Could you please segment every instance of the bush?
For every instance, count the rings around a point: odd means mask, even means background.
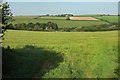
[[[14,25],[14,29],[21,30],[25,30],[27,25],[24,23],[19,23]]]
[[[5,29],[14,29],[13,24],[9,23],[11,24],[6,25]]]
[[[52,22],[48,22],[46,25],[46,28],[49,30],[57,30],[58,29],[58,25],[57,24]]]
[[[84,31],[99,31],[101,29],[99,27],[91,26],[92,27],[86,26],[88,27],[82,27],[81,30]]]

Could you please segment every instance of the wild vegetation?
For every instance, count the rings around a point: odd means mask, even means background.
[[[2,76],[7,77],[14,77],[12,76],[21,77],[30,77],[54,78],[113,78],[117,77],[114,72],[117,67],[118,63],[117,64],[118,48],[118,44],[117,31],[99,32],[49,32],[22,31],[16,30],[7,30],[4,37],[3,43],[3,47],[11,50],[14,53],[9,53],[10,51],[5,50],[6,54],[4,54],[6,58],[5,57],[5,62],[8,62],[8,64],[12,64],[6,68],[10,69],[13,65],[14,66],[11,70],[13,71],[8,72]],[[41,71],[43,65],[40,65],[41,62],[45,62],[48,67],[43,69],[45,71]],[[58,62],[56,63],[53,62],[57,60]],[[63,55],[60,57],[59,59],[59,55]],[[28,46],[26,48],[26,45],[30,45]],[[16,58],[12,58],[12,57],[12,56]],[[47,62],[44,61],[48,60],[47,61]],[[53,66],[56,65],[58,66]]]

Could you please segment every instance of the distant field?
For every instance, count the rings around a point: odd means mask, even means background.
[[[55,68],[51,69],[43,74],[42,77],[49,78],[99,78],[111,78],[118,77],[114,74],[114,70],[117,66],[118,46],[118,41],[117,36],[118,38],[118,33],[117,31],[99,32],[51,32],[23,31],[19,31],[7,30],[4,37],[3,43],[3,47],[7,47],[8,45],[12,48],[15,48],[16,52],[16,58],[13,60],[16,61],[15,69],[7,76],[16,76],[21,77],[19,76],[30,77],[38,77],[42,76],[40,75],[42,71],[40,69],[42,66],[42,70],[46,71],[46,66],[49,67],[53,66],[49,60],[48,56],[52,58],[49,58],[55,61],[57,60],[55,56],[53,58],[52,55],[55,54],[63,54],[63,61],[60,62]],[[29,48],[21,49],[26,45],[34,45],[32,46],[37,47],[41,49],[38,49],[30,47]],[[41,60],[42,59],[45,64],[41,65],[40,66]],[[46,59],[42,56],[43,52],[44,52]],[[51,56],[51,51],[54,51]],[[43,50],[48,50],[47,52]]]
[[[23,16],[19,16],[21,17],[14,17],[15,21],[14,20],[13,24],[20,23],[24,23],[22,22],[26,23],[33,22],[34,23],[38,22],[41,23],[45,23],[50,21],[53,22],[57,23],[60,28],[69,27],[78,27],[87,26],[98,25],[103,24],[107,24],[109,23],[100,20],[92,21],[94,20],[89,20],[83,21],[85,20],[80,21],[76,20],[72,21],[74,20],[66,20],[66,17],[40,17],[36,19],[35,18],[37,17],[33,16],[27,16],[29,17]]]
[[[118,16],[96,16],[96,18],[106,20],[111,23],[115,23],[113,22],[117,23],[118,21]]]
[[[98,19],[91,17],[69,17],[71,21],[72,20],[98,20]]]

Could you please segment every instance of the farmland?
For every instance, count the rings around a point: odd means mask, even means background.
[[[72,20],[92,20],[90,21],[95,20],[99,20],[92,17],[69,17],[71,21]]]
[[[44,23],[49,22],[49,21],[57,23],[60,28],[64,28],[68,27],[66,28],[71,27],[78,27],[87,26],[98,25],[103,24],[107,24],[109,23],[99,20],[94,20],[96,21],[92,20],[80,20],[82,21],[74,20],[75,21],[71,20],[66,20],[66,17],[49,17],[45,16],[41,17],[37,17],[37,20],[36,18],[35,20],[36,16],[18,16],[14,17],[15,21],[13,23],[13,24],[20,23],[30,23],[28,22],[37,23],[35,22]]]
[[[14,49],[15,53],[14,55],[16,56],[12,63],[16,63],[16,65],[13,64],[13,71],[7,75],[4,75],[4,77],[23,77],[32,78],[36,77],[51,78],[113,78],[118,77],[114,74],[114,70],[117,66],[117,62],[118,48],[117,46],[118,42],[117,35],[118,37],[118,32],[116,31],[96,32],[49,32],[29,31],[9,30],[6,30],[3,42],[3,47],[6,48],[8,47],[6,46],[10,46],[10,48]],[[63,56],[59,57],[55,55],[60,54]],[[47,64],[40,65],[41,62],[45,63]],[[48,67],[52,67],[50,66],[54,66],[54,69],[53,67],[48,69]],[[26,49],[25,46],[29,46]],[[56,61],[58,62],[56,64],[55,60]],[[60,60],[58,59],[61,58]]]
[[[118,21],[118,16],[96,16],[96,18],[105,20],[111,23],[117,23]]]
[[[4,54],[3,55],[6,66],[4,67],[6,71],[5,72],[7,73],[3,73],[3,77],[14,77],[35,78],[40,78],[38,77],[47,78],[116,78],[117,76],[115,73],[115,69],[117,68],[118,64],[117,62],[118,58],[118,31],[107,31],[91,32],[74,32],[76,31],[72,32],[52,31],[53,32],[45,31],[37,31],[15,30],[7,30],[4,37],[3,44],[3,50]],[[31,22],[34,23],[38,22],[39,23],[43,23],[52,22],[57,23],[58,27],[60,28],[79,27],[83,27],[82,29],[86,29],[83,26],[84,26],[89,29],[89,27],[95,30],[100,29],[100,27],[104,27],[108,28],[115,27],[117,26],[109,25],[102,25],[104,24],[110,24],[115,22],[116,24],[117,20],[117,16],[93,16],[94,19],[96,18],[97,20],[66,20],[67,17],[45,16],[14,16],[15,21],[12,22],[12,24],[26,23],[26,24]],[[79,16],[75,16],[79,18],[81,17]],[[95,26],[98,29],[94,29]],[[6,54],[9,52],[11,54]],[[28,24],[27,27],[29,27]]]
[[[2,15],[1,17],[2,21],[0,25],[1,31],[0,38],[1,38],[0,42],[2,51],[2,67],[1,65],[2,71],[2,78],[6,80],[7,79],[18,79],[16,78],[25,79],[39,79],[43,78],[52,80],[53,78],[61,80],[62,79],[79,79],[89,79],[102,80],[107,79],[113,80],[119,78],[120,73],[120,69],[119,62],[120,62],[119,55],[119,41],[118,30],[120,30],[117,13],[118,4],[117,2],[113,3],[105,2],[100,3],[94,2],[93,3],[87,2],[79,2],[81,3],[75,2],[38,2],[40,1],[33,2],[29,1],[11,2],[1,1],[2,11]]]

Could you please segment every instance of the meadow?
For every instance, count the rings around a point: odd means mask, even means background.
[[[15,53],[16,54],[12,53],[17,57],[10,59],[14,61],[12,63],[14,67],[12,71],[5,75],[2,76],[4,77],[23,77],[32,78],[36,77],[49,78],[114,78],[118,76],[114,74],[114,69],[116,69],[118,64],[117,65],[118,47],[118,32],[116,31],[96,32],[49,32],[29,31],[10,30],[6,30],[3,42],[3,47],[5,48],[9,47],[13,49],[14,49]],[[61,57],[57,55],[62,55]],[[17,64],[15,66],[14,62],[15,63]],[[25,21],[29,21],[29,18],[28,20]]]
[[[37,22],[42,23],[46,23],[50,21],[53,22],[57,23],[59,28],[64,28],[68,27],[66,28],[71,27],[75,27],[90,26],[95,25],[108,24],[107,22],[99,20],[94,21],[90,20],[80,20],[82,21],[74,20],[66,20],[66,17],[57,17],[51,16],[53,17],[48,16],[44,16],[40,17],[36,16],[16,16],[14,17],[15,21],[11,23],[14,23],[12,24],[21,23],[31,23],[29,22],[36,23]]]

